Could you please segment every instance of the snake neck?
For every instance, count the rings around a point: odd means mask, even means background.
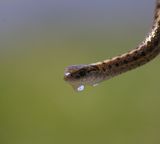
[[[116,57],[114,57],[111,59],[104,60],[103,62],[97,63],[97,68],[101,70],[104,75],[105,78],[107,79],[111,77],[133,69],[140,66],[145,64],[150,61],[157,56],[160,52],[160,0],[157,0],[156,5],[154,20],[154,21],[151,32],[148,35],[144,41],[136,48],[126,53]]]

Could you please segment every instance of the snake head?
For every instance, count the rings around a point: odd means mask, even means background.
[[[87,65],[73,65],[68,67],[65,69],[65,71],[64,80],[69,83],[70,83],[73,88],[78,91],[82,91],[84,88],[84,84],[87,77]]]
[[[65,70],[64,80],[70,84],[76,91],[82,91],[84,89],[84,85],[92,85],[92,86],[98,83],[97,82],[97,81],[99,77],[98,74],[99,76],[99,69],[98,71],[97,67],[90,65],[74,65],[67,67]]]

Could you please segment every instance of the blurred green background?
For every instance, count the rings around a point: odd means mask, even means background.
[[[126,0],[114,1],[110,0],[106,1],[102,0],[41,0],[37,1],[33,0],[1,0],[0,3],[0,144],[108,144],[160,144],[160,100],[159,75],[160,71],[159,58],[142,67],[102,83],[96,87],[86,87],[85,91],[78,93],[73,90],[70,85],[63,81],[64,68],[73,64],[86,64],[103,60],[127,51],[137,46],[140,41],[143,40],[149,29],[151,27],[154,7],[154,0],[144,0],[138,1]]]

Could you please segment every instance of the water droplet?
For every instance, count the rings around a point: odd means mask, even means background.
[[[83,91],[84,89],[84,85],[80,85],[77,89],[77,91]]]

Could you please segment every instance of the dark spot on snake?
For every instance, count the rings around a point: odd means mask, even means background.
[[[159,44],[159,40],[156,36],[154,43],[155,47],[156,46]]]
[[[129,52],[126,56],[127,57],[131,56],[130,55]]]
[[[112,67],[112,65],[108,65],[108,68],[111,69]]]
[[[160,8],[160,4],[158,3],[156,7],[158,10]]]
[[[117,57],[116,60],[120,60],[120,57]]]
[[[99,70],[99,67],[95,65],[92,65],[91,69],[93,70],[91,71],[95,71]]]
[[[119,65],[119,63],[116,63],[115,66],[118,67]]]
[[[146,56],[145,52],[141,52],[141,56]]]
[[[125,63],[123,64],[128,64],[128,61],[126,60],[122,61]]]
[[[139,64],[138,62],[138,66],[141,66],[140,62]]]
[[[155,14],[154,20],[155,19],[159,18],[158,17],[158,14]]]
[[[137,50],[133,53],[137,54],[139,52]]]
[[[106,69],[106,63],[104,62],[102,62],[102,69],[105,73]]]
[[[133,60],[137,60],[137,57],[135,56],[133,56]]]

